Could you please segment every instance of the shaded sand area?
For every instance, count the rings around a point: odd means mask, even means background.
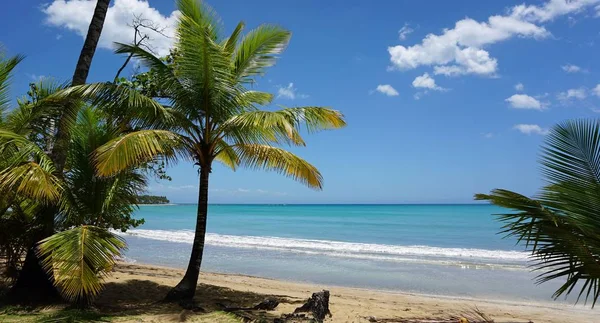
[[[178,305],[159,302],[183,275],[183,270],[161,267],[121,263],[115,268],[114,273],[109,279],[105,290],[95,304],[90,320],[102,320],[120,322],[241,322],[238,317],[222,312],[223,308],[242,307],[251,307],[270,297],[280,301],[279,306],[273,311],[258,313],[267,323],[284,314],[293,312],[295,308],[301,306],[312,293],[326,288],[331,291],[330,306],[332,317],[325,322],[406,322],[410,319],[437,319],[446,320],[472,310],[475,306],[496,322],[551,323],[579,322],[583,323],[600,322],[599,316],[594,310],[556,303],[514,303],[502,301],[448,298],[340,287],[314,285],[238,275],[202,273],[196,297],[197,304],[206,312],[185,310]],[[4,315],[0,315],[0,322],[13,322],[28,321],[28,316],[7,315],[6,310]],[[40,311],[39,315],[58,315],[56,307]]]

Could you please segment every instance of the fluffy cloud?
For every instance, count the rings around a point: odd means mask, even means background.
[[[515,94],[510,97],[504,100],[507,102],[514,108],[519,109],[525,109],[544,110],[544,105],[540,101],[535,98],[525,94]]]
[[[385,85],[378,85],[375,90],[388,96],[398,96],[399,94],[392,86],[388,84],[383,84]]]
[[[523,91],[524,89],[524,85],[521,83],[519,83],[515,85],[515,90],[518,91]]]
[[[592,93],[597,96],[600,97],[600,84],[598,84],[593,90],[592,88]]]
[[[412,85],[413,87],[423,89],[427,89],[439,91],[442,91],[447,90],[441,87],[436,84],[434,79],[427,73],[425,73],[422,75],[417,77],[413,80]]]
[[[570,64],[569,64],[561,66],[562,70],[568,73],[576,73],[580,72],[584,73],[588,71],[576,65]]]
[[[407,36],[413,32],[414,31],[413,29],[409,27],[409,25],[405,23],[405,25],[399,30],[398,35],[399,39],[402,40],[406,40]]]
[[[546,29],[538,24],[566,14],[575,13],[581,11],[600,0],[550,0],[540,6],[533,6],[519,5],[511,8],[506,15],[495,15],[481,22],[468,18],[457,21],[452,29],[444,29],[441,34],[429,34],[418,44],[411,46],[398,45],[389,47],[390,60],[393,68],[403,70],[412,69],[422,66],[434,66],[434,74],[441,74],[449,76],[456,76],[466,74],[472,74],[492,76],[496,74],[498,64],[496,59],[491,56],[483,47],[515,37],[534,38],[544,38],[551,35]]]
[[[548,129],[543,128],[538,125],[534,124],[518,124],[513,127],[513,128],[521,132],[521,133],[529,135],[534,134],[545,135],[549,133]]]
[[[584,100],[587,96],[587,92],[585,88],[578,88],[576,89],[568,89],[567,91],[559,93],[557,97],[558,99],[562,101],[566,101],[571,99]]]
[[[309,95],[301,94],[297,93],[297,89],[295,88],[294,87],[294,83],[289,83],[287,87],[278,86],[278,93],[277,98],[283,98],[293,100],[297,98],[307,98],[308,96]]]
[[[133,42],[133,29],[129,26],[136,16],[147,20],[163,29],[162,34],[149,30],[143,31],[150,37],[149,46],[159,55],[167,55],[173,43],[174,29],[179,12],[175,11],[168,16],[164,16],[157,10],[151,7],[147,1],[141,0],[115,0],[113,6],[109,7],[99,43],[100,47],[111,49],[114,42],[129,43]],[[43,8],[43,12],[46,16],[45,20],[49,25],[70,30],[85,38],[92,17],[96,2],[92,0],[55,0]]]

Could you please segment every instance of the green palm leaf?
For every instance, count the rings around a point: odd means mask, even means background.
[[[112,83],[95,83],[76,86],[74,86],[58,92],[51,96],[56,100],[81,100],[89,102],[92,106],[101,106],[103,110],[114,116],[119,116],[131,122],[133,126],[146,127],[161,125],[170,125],[174,123],[175,117],[170,110],[158,102],[140,93],[140,92],[123,85],[116,85]],[[72,123],[74,124],[76,118],[73,118]]]
[[[279,148],[266,145],[243,145],[237,145],[232,147],[239,157],[239,162],[242,166],[252,169],[274,171],[289,177],[310,187],[316,189],[322,189],[322,176],[316,167],[299,157],[290,152]]]
[[[236,79],[244,83],[251,82],[253,77],[264,74],[265,69],[275,64],[278,55],[284,51],[291,37],[290,32],[278,26],[265,24],[249,32],[241,41],[237,47],[234,55],[233,68],[233,73]]]
[[[499,219],[505,223],[504,232],[517,238],[525,243],[526,247],[538,261],[535,266],[540,272],[537,282],[541,283],[556,279],[565,279],[564,284],[555,292],[554,297],[570,294],[576,287],[580,288],[578,298],[585,295],[585,301],[592,299],[592,307],[600,297],[600,217],[598,213],[600,206],[600,121],[576,120],[565,122],[554,127],[550,133],[542,150],[542,171],[549,184],[543,188],[538,200],[531,199],[516,193],[505,190],[495,190],[489,195],[479,194],[474,197],[479,200],[487,200],[494,204],[517,211],[517,213],[502,214]]]
[[[13,70],[24,58],[21,54],[8,59],[5,59],[4,60],[0,52],[0,123],[2,120],[2,113],[8,109],[8,104],[11,100],[9,93],[10,78]]]
[[[140,165],[161,156],[168,161],[174,161],[178,154],[185,157],[184,152],[184,141],[180,135],[166,130],[142,130],[130,133],[115,139],[100,147],[96,150],[94,158],[96,162],[98,173],[102,176],[110,176],[131,167]]]
[[[100,293],[102,289],[104,279],[112,269],[115,263],[115,258],[121,256],[121,252],[126,248],[126,243],[122,238],[111,233],[104,229],[93,226],[82,226],[57,233],[41,241],[38,247],[38,251],[42,259],[43,268],[54,275],[54,283],[59,289],[63,297],[71,301],[88,302]]]
[[[57,202],[60,198],[62,189],[61,182],[53,173],[53,167],[47,168],[33,161],[29,161],[21,164],[10,167],[0,172],[0,192],[13,192],[40,202],[49,203]]]

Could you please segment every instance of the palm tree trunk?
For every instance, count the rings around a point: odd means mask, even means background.
[[[28,252],[22,269],[16,283],[11,290],[10,300],[23,303],[30,302],[50,301],[58,299],[58,294],[52,283],[53,277],[44,271],[39,263],[39,259],[35,251],[37,242],[53,234],[54,230],[54,218],[58,211],[57,207],[49,206],[40,211],[43,227],[38,238]],[[73,76],[72,85],[82,85],[86,83],[92,61],[103,27],[110,0],[98,0],[95,9],[81,53]],[[74,101],[66,104],[58,121],[56,135],[52,149],[49,155],[55,167],[57,176],[61,177],[66,162],[70,136],[65,126],[77,115],[78,104]]]
[[[205,241],[207,219],[208,199],[208,191],[210,167],[205,166],[201,166],[200,173],[199,196],[198,201],[197,218],[194,241],[193,240],[192,250],[188,266],[185,274],[183,278],[174,288],[170,290],[165,299],[167,301],[190,300],[194,298],[201,266]]]
[[[94,14],[90,23],[87,35],[73,76],[72,85],[81,85],[86,83],[87,78],[98,42],[100,38],[107,11],[109,6],[110,0],[98,0],[95,9]]]

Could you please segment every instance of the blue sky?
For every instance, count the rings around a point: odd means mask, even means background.
[[[274,103],[289,106],[329,106],[344,112],[349,125],[344,129],[307,136],[307,147],[292,150],[319,167],[325,179],[324,191],[316,192],[277,174],[241,170],[234,172],[217,165],[212,173],[210,203],[471,203],[473,194],[503,187],[532,196],[543,183],[536,162],[547,129],[556,123],[571,118],[596,118],[600,109],[600,63],[597,56],[600,43],[600,0],[504,1],[325,1],[225,0],[209,2],[222,17],[225,32],[229,32],[241,19],[251,28],[263,23],[280,24],[293,32],[291,43],[277,64],[258,82],[257,89],[274,92],[278,96]],[[89,1],[47,1],[10,1],[2,5],[0,42],[9,55],[20,53],[28,56],[16,71],[13,90],[15,96],[25,93],[28,83],[40,77],[52,76],[61,80],[70,80],[94,5]],[[169,34],[175,17],[173,1],[113,0],[101,42],[92,66],[89,82],[111,80],[123,59],[110,51],[112,41],[131,41],[132,30],[126,25],[136,13],[153,20]],[[194,202],[197,195],[197,172],[191,164],[181,163],[169,169],[172,182],[150,182],[151,193],[166,195],[174,202]],[[170,40],[154,34],[152,45],[159,54],[168,50]]]

